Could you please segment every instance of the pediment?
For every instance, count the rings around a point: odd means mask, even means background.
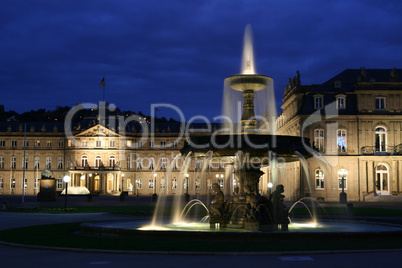
[[[76,137],[119,137],[121,136],[117,133],[101,125],[96,125],[76,135]]]

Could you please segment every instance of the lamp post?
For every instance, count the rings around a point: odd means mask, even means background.
[[[190,198],[188,191],[189,187],[189,174],[186,174],[186,189],[185,198],[185,202],[189,202]]]
[[[156,186],[156,179],[157,175],[155,172],[153,176],[154,176],[153,184],[154,192],[152,196],[152,200],[153,202],[157,201]]]
[[[122,194],[124,189],[123,188],[124,182],[124,178],[125,174],[123,174],[125,173],[121,174],[122,180],[121,190]]]
[[[65,195],[65,202],[64,211],[67,211],[67,202],[68,186],[69,181],[70,183],[71,177],[69,175],[65,175],[63,178],[63,180],[66,184],[66,188],[64,189],[66,190]]]
[[[339,171],[339,175],[341,176],[341,190],[342,190],[339,196],[340,203],[345,204],[347,203],[347,195],[344,191],[345,184],[344,186],[345,176],[346,178],[347,174],[346,170],[343,169]]]
[[[273,183],[271,182],[269,182],[267,186],[268,186],[268,192],[269,198],[271,196],[272,186],[273,188]]]

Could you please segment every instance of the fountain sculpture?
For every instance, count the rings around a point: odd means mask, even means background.
[[[208,136],[195,136],[190,139],[181,150],[182,156],[191,153],[199,159],[208,151],[212,151],[214,156],[226,158],[228,165],[232,165],[236,171],[240,174],[239,179],[237,193],[225,202],[218,184],[212,185],[216,196],[209,209],[209,219],[210,227],[214,228],[218,225],[222,228],[229,227],[250,230],[275,230],[279,224],[282,230],[287,230],[288,222],[287,208],[283,205],[284,193],[283,185],[278,185],[276,191],[268,198],[259,194],[259,180],[263,173],[260,167],[272,165],[267,159],[267,155],[284,157],[287,161],[296,161],[298,156],[294,153],[306,154],[300,137],[277,136],[271,131],[272,135],[260,134],[257,118],[254,109],[254,100],[256,92],[266,89],[272,78],[257,74],[255,70],[251,38],[251,27],[247,26],[245,34],[245,42],[243,55],[242,74],[230,76],[225,79],[225,84],[229,85],[231,89],[242,92],[243,104],[243,109],[240,121],[241,127],[240,133],[234,133],[233,128],[230,134],[224,134]],[[238,156],[246,154],[252,156],[253,161],[245,160]]]

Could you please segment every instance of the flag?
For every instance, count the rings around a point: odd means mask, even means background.
[[[104,76],[100,83],[100,87],[103,87],[105,85],[105,81]]]

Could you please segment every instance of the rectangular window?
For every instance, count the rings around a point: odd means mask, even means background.
[[[64,146],[64,141],[63,140],[59,140],[58,145],[59,148],[63,148]]]
[[[40,179],[36,178],[34,180],[34,189],[38,189],[39,187],[38,188],[39,184],[39,180]]]
[[[24,160],[24,156],[22,159],[22,168],[25,169],[23,168],[28,169],[28,159],[29,158],[25,157],[25,161]],[[25,167],[24,168],[24,164],[25,162]]]
[[[142,148],[143,146],[143,145],[142,141],[138,141],[137,144],[137,148]]]
[[[153,179],[149,179],[148,183],[148,187],[149,189],[153,189],[154,187],[154,179],[152,178]]]
[[[154,170],[154,165],[155,163],[154,158],[149,158],[149,170]]]
[[[177,180],[178,179],[174,178],[172,180],[172,189],[177,189]]]
[[[71,147],[72,145],[72,141],[70,140],[68,140],[68,147]]]
[[[88,141],[84,140],[81,142],[81,146],[86,148],[87,146],[88,148]]]
[[[322,109],[323,107],[323,97],[319,96],[321,97],[315,97],[314,100],[314,108],[317,109]]]
[[[130,148],[132,147],[132,141],[128,140],[127,143],[127,147]]]
[[[160,183],[160,187],[161,189],[165,189],[166,187],[165,178],[161,178]]]
[[[27,179],[26,177],[24,180],[24,189],[27,189],[28,186]]]
[[[17,147],[17,142],[18,141],[14,140],[12,141],[11,142],[11,146],[13,147]]]
[[[63,187],[63,180],[61,179],[57,179],[57,189],[62,189]]]
[[[177,141],[173,141],[172,146],[173,148],[177,148],[178,144],[177,146]]]
[[[221,189],[225,188],[224,187],[224,180],[222,179],[218,179],[218,183]]]
[[[46,157],[46,167],[47,169],[51,169],[51,157]]]
[[[29,147],[29,141],[25,141],[24,144],[25,148]]]
[[[102,145],[101,140],[97,140],[96,143],[96,147],[101,147]]]
[[[142,189],[142,179],[138,179],[136,180],[137,188],[138,189]]]
[[[38,170],[40,167],[40,158],[39,157],[35,157],[34,160],[34,169]]]
[[[16,157],[11,157],[11,170],[15,170],[16,168]]]
[[[167,160],[166,158],[161,158],[161,170],[166,170]]]
[[[110,140],[109,143],[109,147],[113,148],[116,147],[116,143],[115,140]]]
[[[142,159],[141,158],[137,158],[137,162],[136,160],[137,165],[136,166],[137,170],[141,170],[142,168]]]
[[[337,107],[337,109],[345,109],[345,97],[337,97],[336,101]]]
[[[127,169],[131,169],[132,167],[131,157],[128,157],[127,160]]]
[[[35,147],[40,147],[40,140],[36,140],[35,143]]]
[[[52,147],[52,145],[51,141],[47,141],[46,144],[47,149],[48,148]]]
[[[3,178],[0,178],[0,189],[3,189],[4,186],[4,182]]]
[[[162,141],[160,142],[161,144],[161,148],[165,148],[166,146],[166,141]]]
[[[4,157],[0,157],[0,169],[3,170],[4,168]]]
[[[324,188],[324,175],[321,169],[317,169],[315,172],[316,188],[316,189],[321,190],[325,189]]]
[[[11,178],[10,184],[10,188],[13,189],[15,189],[16,182],[15,178]]]
[[[346,190],[347,188],[347,178],[348,172],[344,169],[340,169],[342,170],[338,170],[338,190],[342,190],[342,189]]]
[[[347,151],[346,136],[346,130],[344,129],[340,129],[338,130],[337,131],[337,143],[338,153],[345,153]]]
[[[375,100],[375,104],[376,110],[385,110],[386,104],[386,102],[385,97],[376,97]]]
[[[0,147],[5,147],[5,140],[0,140]]]
[[[316,129],[314,132],[314,145],[313,147],[320,152],[324,152],[324,130],[320,129]]]
[[[59,157],[58,160],[58,166],[57,164],[58,170],[62,170],[63,168],[63,157]]]
[[[155,142],[151,141],[149,143],[149,148],[154,148],[154,143]]]

